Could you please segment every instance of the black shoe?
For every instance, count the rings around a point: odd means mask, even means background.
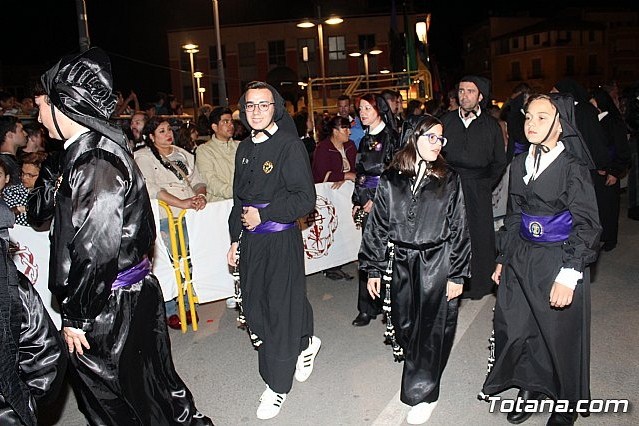
[[[571,412],[565,413],[553,412],[549,418],[547,422],[546,426],[560,426],[573,425],[577,419],[578,415],[576,412]]]
[[[376,318],[376,316],[372,316],[368,314],[360,312],[357,317],[353,320],[352,325],[358,327],[365,326],[369,324],[371,320]]]
[[[328,278],[329,279],[336,281],[344,279],[344,277],[339,271],[331,269],[324,271],[324,276]]]
[[[533,412],[518,411],[514,410],[509,412],[507,416],[507,421],[512,424],[519,424],[524,422],[532,416]],[[517,396],[517,400],[521,399],[525,401],[534,400],[538,400],[545,399],[545,395],[542,393],[521,389]]]
[[[344,280],[349,281],[353,280],[354,278],[354,276],[340,269],[339,272],[342,276]]]

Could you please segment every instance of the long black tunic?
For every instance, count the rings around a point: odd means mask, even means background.
[[[261,222],[272,221],[283,223],[291,223],[312,211],[315,205],[315,189],[307,152],[296,135],[280,129],[265,141],[257,144],[249,138],[240,143],[236,154],[233,190],[234,196],[234,205],[229,217],[229,229],[232,242],[240,240],[240,280],[243,299],[243,310],[250,328],[263,342],[258,349],[260,375],[272,390],[279,393],[288,393],[291,388],[297,357],[313,332],[312,308],[306,296],[303,240],[298,226],[284,231],[265,234],[251,233],[242,229],[241,217],[243,205],[269,204],[259,209]]]
[[[494,269],[495,241],[492,208],[492,190],[499,181],[506,166],[506,156],[501,128],[495,119],[485,112],[480,114],[466,129],[457,110],[448,113],[441,118],[444,128],[444,136],[449,140],[443,150],[446,160],[461,178],[468,218],[473,253],[471,271],[471,279],[467,281],[464,291],[464,297],[480,298],[492,291],[493,286],[491,275]]]
[[[541,174],[528,184],[524,183],[526,154],[513,159],[510,176],[510,195],[505,225],[498,238],[500,255],[497,261],[503,265],[501,282],[498,287],[494,321],[495,343],[495,363],[485,382],[483,392],[487,394],[499,393],[513,386],[545,394],[554,399],[566,399],[573,402],[579,399],[589,399],[590,305],[590,287],[587,265],[595,260],[600,229],[592,181],[589,171],[570,154],[564,150]],[[531,242],[521,237],[519,233],[522,212],[532,215],[554,215],[568,209],[572,215],[573,227],[568,239],[563,242]],[[550,290],[561,268],[571,268],[584,273],[584,279],[576,287],[571,305],[563,309],[553,309],[549,303]]]
[[[458,299],[448,302],[446,296],[447,280],[461,284],[469,276],[471,248],[461,183],[458,175],[451,170],[442,180],[432,177],[424,177],[414,195],[410,184],[414,180],[391,169],[382,176],[371,215],[364,231],[359,257],[360,268],[379,276],[386,268],[388,259],[387,245],[389,241],[395,244],[395,254],[391,290],[392,321],[398,342],[404,351],[405,359],[402,381],[401,400],[411,406],[424,402],[432,402],[438,400],[440,379],[451,350],[456,326]]]

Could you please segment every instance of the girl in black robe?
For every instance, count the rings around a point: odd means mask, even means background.
[[[458,298],[463,288],[464,279],[470,276],[470,242],[460,178],[454,171],[448,169],[439,152],[446,141],[442,136],[442,124],[437,118],[427,115],[420,120],[406,146],[397,155],[386,172],[382,175],[369,221],[364,231],[359,257],[360,266],[368,275],[368,291],[374,299],[380,297],[380,277],[385,270],[387,324],[396,357],[405,360],[402,378],[401,401],[413,407],[406,418],[410,424],[420,424],[427,421],[438,400],[440,379],[451,350],[457,321]]]
[[[525,132],[531,147],[528,155],[517,156],[511,165],[508,210],[504,228],[498,237],[500,253],[493,279],[499,284],[494,319],[494,360],[483,388],[484,395],[496,394],[512,387],[520,388],[518,399],[536,400],[548,397],[574,404],[579,400],[589,400],[590,300],[588,265],[596,259],[600,228],[594,190],[589,170],[593,161],[575,126],[573,98],[568,95],[531,95],[526,106]],[[573,424],[577,414],[553,412],[548,424]],[[522,423],[533,413],[513,411],[507,415],[510,423]]]

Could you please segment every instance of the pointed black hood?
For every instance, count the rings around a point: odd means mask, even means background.
[[[575,118],[574,99],[571,94],[565,93],[550,93],[549,96],[551,101],[558,111],[562,132],[560,140],[564,143],[565,149],[582,162],[589,169],[595,169],[594,161],[581,133],[578,131]]]

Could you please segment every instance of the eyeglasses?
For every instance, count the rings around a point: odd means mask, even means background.
[[[219,124],[233,124],[233,120],[231,119],[221,119],[220,121],[219,119]],[[248,105],[246,106],[248,107]],[[248,110],[248,108],[246,109]]]
[[[247,103],[245,107],[246,112],[250,112],[254,111],[255,107],[258,106],[258,109],[263,112],[267,111],[271,105],[274,105],[274,102],[273,102],[261,101],[263,102],[255,103]]]
[[[427,138],[429,143],[431,144],[435,144],[439,141],[442,145],[442,147],[446,145],[447,141],[447,138],[438,135],[433,133],[425,133],[418,136],[418,139],[425,138]]]
[[[38,178],[39,176],[39,174],[34,174],[25,172],[21,172],[21,176],[28,178]]]

